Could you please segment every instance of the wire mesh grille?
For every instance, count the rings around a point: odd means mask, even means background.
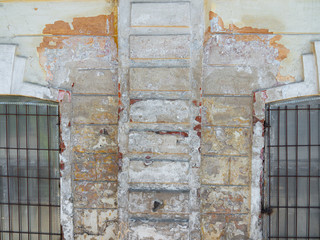
[[[36,239],[47,240],[54,240],[61,239],[60,217],[59,164],[58,160],[59,148],[59,117],[57,105],[47,104],[20,103],[16,102],[12,103],[1,102],[0,107],[0,213],[1,220],[0,225],[0,240],[31,240]]]
[[[310,101],[290,102],[280,104],[268,105],[266,111],[266,146],[265,177],[266,181],[264,195],[264,209],[268,209],[268,213],[267,220],[264,225],[268,239],[320,239],[320,140],[319,132],[320,112],[320,99],[314,99]]]

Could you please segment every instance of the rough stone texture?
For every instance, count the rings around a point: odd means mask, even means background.
[[[183,123],[188,122],[189,118],[189,109],[188,102],[179,100],[172,101],[164,100],[142,100],[130,105],[130,121],[137,122],[152,123]]]
[[[163,36],[130,36],[130,59],[156,59],[158,58],[163,59],[182,59],[190,57],[190,35]]]
[[[257,68],[250,66],[204,66],[204,77],[203,90],[204,94],[230,94],[228,95],[237,94],[251,94],[254,89],[261,88],[256,81],[258,73],[257,72]],[[264,85],[261,86],[263,89]]]
[[[117,183],[113,182],[100,182],[74,181],[74,203],[75,207],[84,208],[117,208]]]
[[[109,221],[111,222],[105,222],[102,226],[101,230],[102,234],[90,234],[86,233],[82,234],[76,234],[74,238],[76,240],[116,240],[118,235],[118,228],[119,230],[118,224],[119,223],[115,222]]]
[[[202,235],[204,239],[217,239],[222,240],[237,239],[241,240],[248,239],[248,224],[249,219],[247,215],[237,214],[232,215],[214,214],[208,215],[203,215],[201,221]]]
[[[104,233],[107,226],[110,225],[110,221],[118,220],[117,219],[117,210],[115,209],[106,210],[90,209],[78,209],[76,210],[75,211],[75,220],[74,218],[76,228],[75,229],[75,233],[78,234],[83,234],[85,233],[95,235]]]
[[[230,184],[233,185],[249,185],[250,181],[250,175],[251,177],[250,170],[251,172],[250,162],[250,158],[248,157],[233,157],[231,158],[230,159]]]
[[[188,214],[189,196],[189,192],[185,192],[163,191],[164,192],[158,191],[150,191],[146,192],[132,191],[129,194],[129,200],[130,204],[129,206],[129,210],[131,214],[137,214],[141,213],[151,215],[176,214]],[[155,208],[154,201],[158,201],[160,204],[158,208]]]
[[[130,224],[129,240],[149,240],[172,239],[176,239],[187,240],[189,239],[188,235],[188,224],[186,223],[164,222],[145,222],[147,223],[136,221],[131,221]]]
[[[250,126],[251,120],[251,98],[247,97],[204,97],[203,100],[203,123],[207,125],[244,126]]]
[[[188,153],[189,149],[187,141],[186,133],[182,132],[174,132],[158,131],[154,132],[153,130],[148,132],[129,132],[129,144],[128,148],[130,152],[134,152],[167,153]]]
[[[186,91],[190,90],[190,86],[189,77],[190,72],[189,68],[177,68],[172,67],[168,68],[130,68],[130,91]]]
[[[249,203],[250,203],[249,191],[249,187],[240,187],[242,188],[231,186],[217,186],[213,187],[207,186],[202,186],[200,194],[201,198],[201,202],[202,212],[207,213],[247,213],[250,209]]]
[[[230,155],[248,155],[250,152],[250,129],[245,128],[223,127],[205,127],[203,130],[203,136],[202,149],[203,153],[209,154]]]
[[[230,157],[212,157],[204,156],[202,157],[201,166],[201,180],[202,184],[229,184],[230,161]]]
[[[117,70],[115,69],[108,70],[100,69],[81,69],[70,75],[70,81],[74,84],[72,88],[73,93],[90,94],[110,94],[117,95]]]
[[[74,154],[74,180],[86,180],[115,181],[117,180],[118,170],[117,155],[101,154]]]
[[[117,152],[117,134],[118,134],[116,126],[108,125],[103,125],[99,126],[93,125],[74,125],[72,129],[73,139],[73,150],[77,152],[82,152],[105,153],[113,153]]]
[[[175,2],[171,3],[166,2],[162,3],[133,3],[131,9],[131,27],[144,26],[160,27],[173,26],[177,26],[181,27],[183,26],[188,27],[190,23],[190,17],[189,2]],[[149,10],[152,9],[152,11]]]
[[[130,161],[129,172],[129,182],[148,182],[177,183],[188,183],[189,163],[187,162],[179,162],[157,161],[152,161],[145,160],[147,161]]]
[[[76,124],[116,124],[118,120],[117,111],[118,113],[118,101],[117,97],[103,96],[73,96],[73,122]]]

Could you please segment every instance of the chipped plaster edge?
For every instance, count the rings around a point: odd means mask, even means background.
[[[263,124],[265,120],[265,105],[272,102],[284,100],[292,98],[305,97],[319,94],[318,87],[318,83],[316,65],[316,60],[314,54],[307,54],[302,56],[303,58],[304,72],[305,80],[300,82],[281,86],[260,91],[254,91],[253,114],[253,119],[256,119],[253,124],[252,151],[252,171],[251,194],[251,215],[250,238],[257,240],[264,239],[261,212],[261,201],[262,181],[264,181],[263,169],[264,151],[264,128]]]

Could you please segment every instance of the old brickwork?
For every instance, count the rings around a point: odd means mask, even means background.
[[[277,17],[273,4],[283,6],[283,2],[258,0],[255,4],[248,0],[235,1],[231,6],[229,1],[219,0],[180,0],[174,1],[154,0],[29,1],[7,3],[0,5],[0,20],[4,22],[11,19],[7,12],[16,13],[15,6],[26,11],[19,26],[13,20],[4,27],[0,26],[0,42],[19,44],[19,54],[27,56],[22,64],[15,63],[15,69],[19,69],[21,85],[14,83],[1,89],[1,94],[20,94],[40,97],[60,102],[61,153],[60,157],[61,179],[61,223],[65,239],[108,240],[163,240],[262,239],[260,207],[260,194],[262,179],[264,104],[271,101],[309,94],[317,94],[316,63],[313,55],[303,56],[303,66],[300,59],[302,53],[311,52],[310,41],[320,39],[319,29],[313,25],[307,25],[293,17]],[[0,61],[0,71],[6,78],[0,79],[1,84],[17,73],[4,70],[10,61],[13,69],[15,47],[5,45],[3,54],[7,61]],[[303,16],[316,18],[317,14],[306,8]],[[261,3],[268,9],[270,16],[265,15],[257,6]],[[306,6],[318,9],[320,4],[310,1]],[[287,7],[290,14],[294,12],[293,7]],[[23,76],[24,63],[27,68]],[[302,80],[306,82],[290,84]]]

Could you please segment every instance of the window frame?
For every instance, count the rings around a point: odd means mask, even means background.
[[[15,239],[19,238],[38,239],[62,239],[62,231],[60,221],[60,169],[59,164],[60,142],[60,122],[59,103],[30,97],[18,96],[0,96],[0,106],[3,110],[0,114],[0,120],[5,121],[5,125],[0,121],[1,138],[5,137],[5,140],[0,141],[1,144],[6,143],[0,149],[4,155],[4,159],[5,168],[0,177],[2,186],[6,185],[7,191],[3,191],[0,196],[0,203],[1,213],[4,212],[4,217],[7,217],[7,221],[1,221],[0,228],[0,239]],[[37,230],[32,226],[33,217],[38,217],[37,222]],[[17,187],[15,192],[17,199],[12,198],[9,193]],[[40,225],[47,221],[47,231]],[[11,159],[10,154],[16,151],[14,160]],[[32,210],[37,211],[37,216],[32,216]],[[37,200],[33,199],[35,194],[34,189],[37,191]],[[48,211],[48,220],[42,220],[47,218],[46,213],[40,211]],[[16,130],[11,135],[10,130],[11,127]],[[16,143],[10,146],[12,137]],[[16,166],[12,168],[12,161],[16,161]],[[29,143],[34,139],[35,134],[36,141],[33,144]],[[13,228],[16,223],[19,226],[17,231],[17,227]],[[14,211],[18,211],[16,218]],[[32,159],[31,152],[35,153]],[[35,128],[36,133],[31,133]],[[36,185],[35,189],[32,185]],[[14,189],[10,189],[13,185]]]
[[[285,239],[289,238],[294,239],[300,238],[305,239],[320,239],[320,229],[317,236],[310,236],[310,227],[311,223],[310,216],[310,209],[314,208],[319,210],[318,211],[319,224],[320,222],[320,201],[318,206],[310,206],[310,199],[311,201],[310,179],[314,177],[318,180],[318,184],[319,186],[320,172],[320,138],[319,134],[320,120],[320,96],[313,96],[309,97],[302,97],[274,102],[269,103],[265,105],[264,133],[264,147],[262,192],[261,203],[261,213],[264,215],[262,219],[263,236],[267,239],[277,239],[281,238]],[[291,176],[288,172],[288,148],[292,146],[288,142],[288,112],[289,111],[295,112],[296,116],[295,122],[296,126],[296,142],[295,146],[296,154],[296,165],[298,164],[298,169],[296,166],[296,175]],[[299,179],[303,178],[308,178],[308,206],[299,206],[298,193]],[[307,127],[303,123],[303,127],[308,133],[307,144],[299,144],[299,132],[301,129],[298,121],[299,117],[299,111],[307,111]],[[308,154],[308,175],[299,175],[298,173],[300,169],[299,163],[301,163],[300,157],[297,150],[301,147],[306,147]],[[298,223],[298,209],[307,209],[308,214],[306,236],[299,235],[297,226],[301,227]],[[317,146],[313,146],[311,139],[312,134],[311,111],[317,111],[318,116],[317,121],[318,121]],[[311,147],[318,147],[318,175],[312,175],[311,173]],[[288,194],[290,184],[289,186],[288,179],[294,176],[296,183],[296,190],[295,194],[296,198],[295,206],[290,206],[288,202],[290,198]],[[277,178],[277,204],[275,209],[270,206],[270,201],[272,188],[270,183],[272,177]],[[286,235],[281,235],[279,232],[279,211],[280,207],[286,209]],[[289,223],[288,218],[288,212],[290,208],[295,210],[295,235],[288,236],[288,228]],[[279,204],[280,194],[279,180],[281,177],[285,178],[286,184],[286,205]],[[270,173],[273,168],[271,165],[272,160],[271,147],[277,147],[277,155],[277,175],[273,177],[273,173]],[[284,147],[286,159],[285,175],[281,174],[280,173],[281,166],[279,166],[280,161],[279,152],[279,147]],[[284,144],[280,145],[280,138],[281,126],[280,113],[281,111],[285,112],[285,131],[285,140]],[[270,220],[275,211],[277,215],[277,231],[279,233],[275,236],[271,236],[270,230],[271,226]],[[275,131],[278,136],[271,136],[272,128],[272,112],[277,113],[278,124]],[[310,106],[312,103],[316,103],[319,107],[315,108]],[[275,137],[276,145],[271,144],[272,140],[272,137]],[[318,185],[318,201],[320,198],[320,189]],[[294,109],[288,107],[288,106],[296,105]],[[303,105],[307,105],[307,107],[300,108],[298,107]]]

